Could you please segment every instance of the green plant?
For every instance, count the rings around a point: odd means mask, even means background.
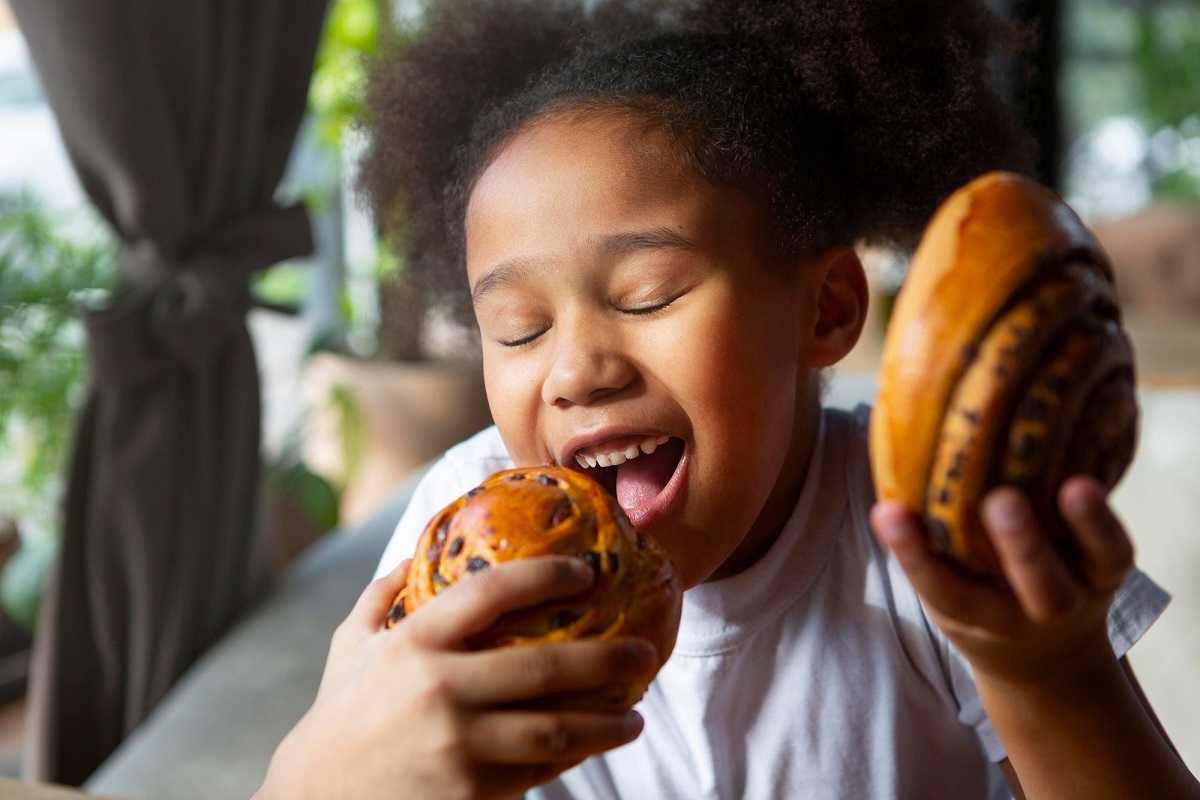
[[[365,79],[364,60],[376,51],[380,17],[380,9],[378,0],[332,0],[319,44],[308,100],[310,113],[315,118],[318,141],[329,147],[338,147],[346,129],[364,113],[361,94]]]
[[[1173,141],[1175,153],[1152,176],[1154,193],[1159,196],[1195,200],[1200,198],[1200,157],[1192,152],[1200,123],[1200,8],[1192,3],[1141,4],[1136,10],[1136,30],[1132,52],[1132,58],[1141,92],[1141,113],[1156,136],[1165,141]]]
[[[58,496],[73,417],[83,386],[85,369],[84,336],[78,311],[91,295],[105,290],[112,281],[115,252],[111,242],[93,235],[86,240],[66,237],[61,226],[30,194],[0,195],[0,472],[5,488],[0,494],[0,515],[16,520],[21,531],[22,549],[9,563],[0,582],[0,603],[21,623],[31,625],[44,567],[52,555]]]

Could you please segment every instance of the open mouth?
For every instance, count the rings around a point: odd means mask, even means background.
[[[679,483],[675,478],[684,459],[684,442],[678,438],[663,436],[646,436],[625,438],[582,449],[575,454],[576,467],[595,480],[617,499],[618,503],[636,526],[656,508],[670,501],[668,489]]]

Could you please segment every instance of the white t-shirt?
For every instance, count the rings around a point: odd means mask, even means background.
[[[645,719],[645,730],[635,742],[591,759],[527,795],[531,798],[682,798],[855,798],[1006,798],[1010,794],[996,764],[1005,753],[981,707],[968,664],[928,618],[902,570],[879,546],[866,524],[873,493],[866,454],[866,407],[853,413],[827,408],[806,481],[793,513],[765,558],[731,578],[699,585],[685,593],[681,625],[674,652],[637,707]],[[513,466],[495,427],[451,448],[423,479],[383,556],[377,573],[382,575],[412,553],[425,523],[439,510],[495,471]],[[1118,593],[1109,615],[1110,637],[1119,656],[1124,653],[1164,609],[1168,596],[1140,572],[1133,571]]]

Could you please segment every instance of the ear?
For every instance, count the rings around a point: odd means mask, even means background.
[[[825,250],[806,266],[814,299],[814,312],[810,326],[804,332],[806,339],[801,345],[801,359],[805,365],[816,368],[832,366],[846,356],[858,341],[865,323],[868,304],[868,287],[862,263],[856,251],[849,246],[839,245]]]

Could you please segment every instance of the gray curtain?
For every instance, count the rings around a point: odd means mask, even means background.
[[[32,778],[78,785],[153,708],[184,669],[261,590],[268,576],[266,541],[260,522],[260,397],[255,357],[245,324],[251,274],[283,259],[311,252],[309,221],[301,208],[277,206],[274,196],[300,123],[324,10],[324,0],[10,0],[83,187],[122,241],[121,284],[109,307],[86,315],[92,378],[77,432],[67,488],[61,553],[39,621],[30,691],[31,734],[25,772]]]

